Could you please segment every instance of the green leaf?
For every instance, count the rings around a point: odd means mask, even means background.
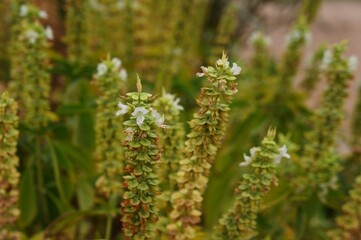
[[[80,180],[77,185],[77,190],[76,192],[80,210],[87,210],[91,209],[94,204],[94,192],[93,188],[91,184],[85,180]]]
[[[36,192],[35,185],[33,179],[33,172],[32,170],[29,166],[23,173],[20,182],[19,187],[20,191],[19,206],[21,213],[20,217],[19,218],[19,223],[20,227],[24,228],[28,226],[34,219],[37,214],[38,210],[36,202]]]

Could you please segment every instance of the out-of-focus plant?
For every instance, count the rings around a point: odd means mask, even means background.
[[[349,80],[352,78],[354,69],[353,63],[341,56],[345,49],[345,44],[340,44],[334,46],[329,57],[326,75],[329,82],[329,86],[324,95],[322,107],[314,114],[313,121],[313,130],[306,135],[307,143],[304,148],[303,157],[300,163],[302,171],[299,178],[295,178],[296,192],[303,192],[302,196],[307,197],[309,193],[316,192],[323,200],[329,189],[336,186],[337,178],[337,173],[341,170],[341,166],[335,154],[335,148],[336,134],[342,119],[342,109],[344,101],[347,95],[346,88]]]
[[[11,43],[11,79],[10,92],[19,100],[21,113],[24,117],[23,122],[31,128],[38,129],[46,126],[49,121],[54,119],[54,115],[50,111],[49,94],[50,96],[50,76],[48,72],[49,64],[49,59],[46,50],[49,46],[49,41],[54,38],[52,30],[49,26],[44,29],[39,20],[42,18],[47,18],[47,13],[31,5],[23,5],[20,6],[18,19],[12,30],[13,36]]]
[[[276,166],[281,163],[281,158],[290,158],[286,146],[280,147],[274,142],[276,132],[273,128],[268,131],[266,138],[264,138],[260,147],[255,147],[250,150],[251,156],[244,155],[244,161],[239,165],[244,166],[250,166],[251,170],[250,173],[244,173],[238,187],[235,189],[236,197],[235,202],[227,213],[222,216],[216,229],[215,239],[240,239],[244,240],[252,238],[256,234],[257,218],[257,214],[260,210],[263,199],[272,186],[278,186],[278,179],[276,176]]]
[[[122,66],[121,60],[117,58],[108,59],[98,64],[96,78],[98,84],[102,94],[97,100],[97,110],[95,126],[96,134],[96,139],[95,158],[97,162],[97,172],[99,175],[95,185],[99,194],[108,200],[110,209],[112,209],[112,204],[119,196],[121,192],[121,187],[124,164],[123,163],[124,159],[122,150],[119,146],[122,140],[122,126],[114,116],[117,111],[118,103],[114,100],[116,100],[120,92],[124,91],[124,86],[127,79],[127,72]],[[106,239],[109,239],[111,235],[111,230],[112,220],[116,214],[110,212],[107,220],[106,233]]]
[[[321,80],[323,71],[327,64],[325,61],[330,58],[329,55],[332,52],[326,50],[326,46],[322,45],[316,50],[308,64],[306,71],[305,76],[302,82],[303,87],[308,93],[313,91],[317,84],[320,80]]]
[[[18,108],[17,104],[13,99],[9,97],[7,92],[1,94],[0,99],[0,163],[0,237],[2,239],[12,239],[16,240],[20,239],[20,233],[16,231],[16,222],[19,216],[20,212],[17,205],[19,196],[18,186],[20,175],[18,171],[19,160],[16,154],[16,150],[19,133],[18,128],[18,123],[19,119],[17,115]]]
[[[348,200],[342,207],[343,214],[336,218],[337,228],[329,231],[328,234],[329,238],[335,240],[356,240],[361,238],[361,180],[361,176],[358,176],[355,180],[353,187],[350,191]]]
[[[159,132],[160,139],[160,143],[163,147],[163,153],[160,166],[158,170],[159,178],[161,183],[160,185],[162,192],[158,199],[158,205],[160,210],[159,215],[158,228],[162,235],[167,233],[166,225],[167,226],[169,222],[169,214],[172,209],[171,202],[171,194],[177,190],[176,172],[177,173],[179,166],[179,161],[183,159],[183,149],[185,130],[180,118],[181,111],[185,109],[179,104],[180,100],[174,95],[167,93],[163,90],[162,96],[157,98],[154,102],[154,108],[165,118],[165,122],[168,124],[169,128],[164,131]]]
[[[185,144],[185,159],[180,161],[180,167],[177,174],[178,190],[172,196],[172,203],[173,209],[170,215],[172,222],[168,226],[169,233],[173,238],[180,239],[190,239],[194,237],[195,231],[195,227],[200,221],[201,211],[203,196],[205,190],[208,182],[209,172],[218,149],[221,147],[228,121],[229,115],[229,104],[234,94],[238,92],[237,87],[236,77],[242,69],[234,62],[231,68],[227,57],[224,53],[222,58],[216,61],[216,67],[202,67],[202,72],[197,74],[198,77],[207,77],[208,85],[201,89],[201,93],[197,100],[197,102],[200,107],[199,111],[194,114],[194,118],[190,123],[191,133],[187,134],[188,139]]]

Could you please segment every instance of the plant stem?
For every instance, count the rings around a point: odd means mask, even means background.
[[[112,214],[110,213],[108,213],[106,225],[106,233],[105,238],[106,240],[110,240],[111,239],[112,225]]]
[[[48,223],[50,219],[48,210],[47,203],[45,196],[44,178],[43,173],[43,166],[41,160],[41,140],[39,136],[37,136],[36,139],[35,154],[36,174],[38,187],[39,195],[39,199],[41,207],[44,217],[45,223]]]

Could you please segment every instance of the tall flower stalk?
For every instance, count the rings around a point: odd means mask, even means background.
[[[71,62],[79,64],[83,64],[87,62],[87,52],[90,50],[86,48],[89,46],[88,37],[89,39],[88,25],[89,13],[89,4],[88,0],[66,0],[66,32],[65,41],[67,45],[67,53],[68,57]]]
[[[317,192],[322,201],[330,188],[335,187],[337,180],[337,173],[340,171],[341,167],[335,152],[335,145],[337,131],[340,126],[343,117],[342,108],[347,94],[346,90],[348,82],[353,76],[353,67],[349,60],[344,58],[342,55],[345,50],[345,44],[338,44],[333,47],[328,67],[326,73],[329,85],[324,94],[322,107],[314,114],[313,121],[313,130],[308,133],[306,137],[308,143],[305,147],[303,154],[303,159],[300,163],[302,171],[301,176],[293,181],[297,185],[296,190],[308,193]],[[303,186],[308,186],[306,190]],[[303,195],[308,197],[308,194]]]
[[[236,198],[234,203],[227,213],[222,216],[216,229],[215,239],[225,240],[228,239],[233,239],[246,240],[251,238],[256,235],[257,219],[257,215],[260,210],[263,199],[272,187],[278,185],[278,179],[276,175],[276,168],[280,163],[282,158],[290,158],[286,146],[280,147],[276,144],[274,140],[276,132],[274,129],[270,129],[262,142],[261,146],[252,148],[250,151],[250,156],[244,155],[244,160],[246,160],[239,165],[244,166],[249,166],[250,169],[248,173],[243,174],[238,186],[235,191],[236,195]]]
[[[19,179],[20,175],[17,169],[19,163],[19,159],[16,155],[16,149],[19,133],[17,129],[19,120],[17,114],[18,108],[17,104],[13,99],[9,97],[7,93],[2,93],[0,97],[0,176],[0,239],[20,239],[19,233],[15,231],[16,222],[20,212],[17,206],[19,193],[18,188]]]
[[[172,208],[171,205],[171,194],[176,191],[177,187],[176,174],[179,167],[179,163],[183,158],[183,148],[185,132],[183,124],[180,120],[180,114],[183,108],[179,103],[180,99],[169,93],[167,93],[163,90],[163,95],[154,101],[154,107],[160,114],[164,116],[166,122],[170,127],[164,131],[159,131],[160,142],[163,147],[163,154],[161,160],[161,164],[158,170],[159,177],[161,184],[162,193],[158,199],[158,204],[160,211],[160,219],[157,225],[159,230],[163,233],[167,233],[166,226],[169,222],[169,217],[168,215]]]
[[[117,112],[118,106],[116,100],[127,79],[127,72],[123,69],[121,60],[117,58],[109,59],[108,59],[99,64],[97,68],[97,73],[95,77],[102,93],[102,94],[97,100],[96,127],[95,125],[96,135],[96,142],[95,157],[97,164],[96,168],[99,176],[96,182],[96,186],[97,192],[109,202],[109,209],[113,209],[112,203],[111,199],[117,198],[121,193],[122,174],[124,165],[123,162],[123,152],[119,145],[122,139],[122,126],[118,124],[119,120],[114,117],[114,112]],[[106,230],[106,239],[110,239],[111,232],[112,220],[115,214],[111,210],[108,214]],[[120,115],[118,111],[116,115]]]
[[[38,129],[46,126],[50,120],[54,119],[54,115],[50,111],[49,97],[50,91],[50,76],[48,72],[49,62],[47,50],[50,46],[49,41],[53,39],[53,33],[50,27],[43,27],[39,20],[47,17],[47,13],[31,5],[21,5],[18,14],[19,19],[13,27],[13,36],[11,46],[11,78],[10,91],[20,103],[20,111],[24,116],[23,120],[30,128]]]
[[[99,193],[105,197],[108,198],[113,195],[119,195],[121,191],[122,173],[123,167],[123,153],[119,145],[122,139],[122,126],[118,124],[119,120],[114,117],[114,113],[117,112],[118,106],[116,99],[124,86],[128,75],[121,65],[122,63],[120,59],[116,58],[110,59],[109,57],[108,59],[99,64],[97,68],[97,73],[95,77],[102,94],[97,100],[96,127],[96,141],[95,158],[97,162],[97,172],[100,175],[96,183],[96,187]]]
[[[355,180],[353,188],[349,191],[349,199],[342,207],[343,214],[335,219],[338,227],[328,232],[328,236],[333,240],[356,240],[361,239],[361,210],[360,212],[361,206],[361,176],[358,176]]]
[[[159,127],[163,128],[167,127],[164,123],[164,119],[152,106],[151,102],[154,98],[151,94],[142,92],[142,86],[138,77],[137,89],[138,87],[138,92],[127,93],[126,104],[119,103],[120,109],[118,115],[127,115],[127,119],[124,123],[124,131],[125,137],[123,144],[125,155],[125,166],[124,170],[125,174],[123,184],[124,188],[123,200],[121,204],[122,208],[122,215],[121,219],[124,231],[125,239],[154,239],[158,217],[158,212],[156,200],[156,196],[160,194],[159,181],[155,169],[159,164],[162,151],[157,133]]]
[[[188,139],[184,146],[185,158],[180,161],[180,167],[177,175],[178,191],[173,194],[171,198],[173,209],[170,215],[172,222],[167,226],[170,236],[176,239],[190,239],[194,237],[195,231],[195,226],[200,222],[201,210],[203,198],[202,196],[207,186],[210,169],[215,158],[216,154],[222,143],[229,118],[229,104],[233,95],[237,92],[236,76],[240,73],[241,69],[234,62],[231,68],[226,55],[224,53],[222,58],[216,61],[216,67],[202,67],[202,72],[197,74],[198,77],[206,77],[209,84],[201,89],[201,93],[197,100],[200,110],[194,114],[194,118],[190,122],[191,133],[187,135]]]

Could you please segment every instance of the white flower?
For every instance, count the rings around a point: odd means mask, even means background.
[[[240,166],[245,166],[249,165],[252,161],[252,158],[251,157],[246,155],[247,154],[242,155],[244,156],[244,160],[246,161],[240,163]]]
[[[149,110],[148,110],[143,107],[137,107],[137,109],[136,107],[131,115],[134,117],[136,117],[136,122],[138,126],[141,126],[143,123],[145,119],[145,115],[149,113]]]
[[[348,60],[348,66],[350,71],[352,72],[356,70],[357,68],[358,62],[358,58],[355,56],[351,56]]]
[[[34,44],[37,40],[39,36],[39,35],[36,31],[32,30],[27,30],[25,33],[25,35],[28,40],[31,44]]]
[[[202,77],[206,75],[204,74],[208,72],[208,68],[207,68],[203,66],[201,66],[201,68],[202,72],[200,72],[196,73],[197,78],[198,77]]]
[[[274,162],[277,164],[280,164],[282,157],[290,159],[290,155],[287,153],[287,149],[286,145],[284,145],[280,148],[279,149],[279,154],[275,154],[274,158]]]
[[[226,59],[219,59],[216,61],[216,65],[220,67],[223,66],[225,66],[227,69],[229,66],[229,61]]]
[[[125,136],[125,140],[127,141],[132,141],[134,136],[135,131],[134,130],[133,128],[129,127],[124,130],[126,138]]]
[[[119,76],[122,81],[126,81],[127,79],[127,73],[125,69],[121,69],[119,73]]]
[[[48,15],[46,11],[42,10],[40,11],[39,12],[39,17],[43,19],[47,19],[48,17]]]
[[[21,5],[20,9],[20,13],[18,14],[22,17],[25,17],[28,13],[28,9],[27,5],[23,4],[24,5]]]
[[[244,162],[240,163],[240,166],[245,166],[249,165],[252,161],[252,158],[255,156],[257,149],[258,148],[254,147],[250,149],[251,156],[247,156],[246,154],[242,155],[244,156],[244,160],[246,160]]]
[[[231,70],[231,71],[235,76],[240,74],[241,70],[241,68],[235,63],[233,63]]]
[[[320,67],[322,68],[320,69],[326,70],[331,62],[332,58],[332,52],[330,50],[326,50],[323,55],[323,57],[322,62]]]
[[[198,77],[202,77],[205,76],[205,73],[201,73],[200,72],[196,73],[197,78]]]
[[[168,126],[164,124],[164,115],[161,116],[154,108],[153,110],[152,108],[151,113],[155,120],[155,124],[160,127],[165,128],[169,127]]]
[[[119,58],[114,58],[113,57],[112,62],[114,65],[115,69],[117,69],[121,66],[122,62]]]
[[[116,7],[119,9],[123,9],[125,6],[125,1],[123,0],[118,0],[116,4]]]
[[[49,26],[47,26],[45,30],[45,35],[48,40],[53,40],[54,38],[53,32],[51,27]]]
[[[99,63],[101,64],[98,64],[97,69],[97,75],[100,76],[104,75],[107,71],[108,70],[107,66],[103,63]]]
[[[181,99],[177,98],[173,101],[172,106],[173,108],[180,111],[185,109],[182,107],[184,106],[179,105],[180,100]]]
[[[129,109],[129,107],[127,105],[123,104],[120,102],[118,103],[118,107],[121,109],[116,112],[116,116],[123,115],[127,113]]]

